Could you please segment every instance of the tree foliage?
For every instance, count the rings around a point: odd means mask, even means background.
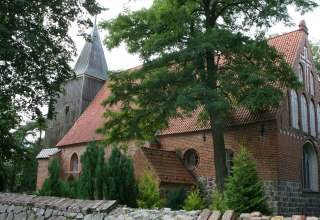
[[[62,92],[62,84],[74,75],[69,65],[76,49],[72,40],[68,35],[68,30],[73,22],[77,22],[82,28],[86,26],[90,23],[86,18],[88,14],[94,15],[100,12],[101,8],[96,4],[95,0],[73,1],[33,1],[29,0],[21,1],[2,0],[0,10],[0,118],[0,156],[3,156],[2,160],[9,160],[11,155],[9,150],[17,148],[12,143],[12,135],[9,130],[16,128],[19,123],[20,118],[18,112],[23,113],[33,118],[41,116],[40,107],[45,105],[49,106],[50,117],[52,117],[52,108],[54,99],[58,93]]]
[[[11,133],[13,140],[10,141],[11,144],[15,146],[11,151],[10,159],[4,161],[0,161],[0,191],[19,192],[26,193],[30,193],[35,191],[37,171],[37,163],[36,158],[37,154],[41,151],[42,147],[42,135],[45,128],[45,123],[41,120],[35,121],[28,122],[24,125],[21,125],[18,129]]]
[[[134,174],[133,163],[132,159],[124,154],[121,153],[118,147],[113,147],[111,155],[107,163],[105,173],[106,177],[105,182],[105,195],[106,199],[116,200],[123,205],[127,205],[131,207],[135,207],[136,205],[137,192],[137,188]]]
[[[38,193],[39,195],[44,196],[51,196],[64,197],[69,195],[69,191],[68,186],[66,182],[60,179],[60,161],[58,158],[54,158],[50,161],[48,169],[49,173],[49,177],[46,179]]]
[[[121,43],[125,43],[130,53],[138,54],[144,62],[143,66],[128,73],[128,71],[121,71],[111,75],[109,85],[113,94],[103,103],[107,105],[122,104],[120,111],[107,110],[104,114],[108,121],[100,131],[106,133],[106,142],[110,143],[135,139],[147,140],[154,137],[155,131],[166,129],[170,118],[187,116],[196,109],[203,109],[198,119],[211,124],[214,147],[216,181],[219,189],[223,191],[224,180],[226,176],[224,138],[224,132],[226,117],[232,109],[240,106],[252,110],[266,111],[271,107],[277,107],[283,97],[283,88],[288,87],[296,88],[300,85],[294,72],[281,55],[275,48],[269,46],[264,38],[264,30],[277,22],[290,22],[287,6],[294,5],[303,13],[317,6],[317,1],[313,0],[276,0],[264,1],[256,0],[250,1],[228,0],[224,1],[212,0],[155,0],[150,8],[132,12],[127,10],[110,22],[103,22],[102,27],[109,30],[109,35],[104,41],[108,48],[118,47]],[[257,29],[254,37],[249,36],[250,30]]]
[[[162,201],[160,195],[159,182],[154,176],[153,172],[149,170],[144,170],[142,174],[142,178],[141,180],[138,184],[138,188],[139,194],[137,202],[138,203],[138,207],[148,209],[152,209],[161,207],[162,203]]]
[[[267,202],[266,198],[265,191],[263,184],[260,178],[255,164],[253,159],[249,153],[244,146],[240,146],[239,154],[234,158],[234,165],[232,169],[232,174],[227,178],[225,196],[227,207],[234,210],[238,213],[250,213],[254,211],[259,211],[265,214],[271,214],[271,209]]]
[[[315,66],[317,70],[318,75],[320,75],[320,41],[312,41],[314,42],[310,42],[311,49],[313,57],[313,59]]]
[[[97,142],[90,142],[81,158],[82,170],[81,174],[79,178],[78,189],[78,197],[84,199],[103,199],[103,187],[105,176],[104,165],[105,167],[104,154],[104,149],[100,146],[99,146]]]

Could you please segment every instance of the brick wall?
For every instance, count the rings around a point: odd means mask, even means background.
[[[226,149],[229,149],[236,153],[240,143],[244,143],[255,159],[260,174],[263,179],[277,179],[278,152],[277,147],[277,133],[275,120],[269,122],[265,122],[228,128],[225,133],[225,143]],[[214,168],[214,154],[212,136],[208,131],[202,131],[198,132],[194,132],[179,134],[160,136],[159,139],[161,143],[161,148],[165,150],[178,150],[184,157],[184,153],[189,149],[194,149],[198,151],[200,159],[199,164],[192,172],[198,177],[212,177],[215,175]],[[206,137],[204,142],[204,133]],[[263,126],[263,133],[261,130]]]
[[[82,168],[80,161],[81,155],[85,152],[86,148],[86,144],[82,144],[84,145],[75,145],[68,147],[64,148],[60,148],[61,150],[61,155],[60,159],[61,163],[61,177],[65,179],[67,179],[73,175],[77,175],[81,172]],[[71,169],[71,158],[74,153],[78,156],[78,171],[76,172],[71,172],[70,167]]]
[[[36,190],[39,190],[44,182],[48,177],[48,169],[49,159],[38,159],[38,163],[37,176],[36,186]]]
[[[38,159],[37,179],[36,184],[36,190],[39,190],[42,186],[44,182],[48,177],[49,176],[48,169],[49,164],[52,159],[56,157],[60,157],[60,152],[51,157],[50,158]]]

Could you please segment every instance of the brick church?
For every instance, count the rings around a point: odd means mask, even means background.
[[[308,40],[308,30],[304,21],[301,21],[297,30],[269,39],[268,43],[284,54],[285,59],[295,71],[299,79],[304,85],[303,89],[296,91],[289,88],[285,91],[285,98],[278,109],[264,113],[250,112],[245,109],[239,108],[233,111],[228,118],[225,134],[226,157],[227,167],[229,171],[232,165],[232,157],[236,154],[240,142],[244,142],[251,153],[257,165],[259,173],[265,184],[270,203],[275,207],[275,213],[286,215],[297,214],[320,215],[319,167],[320,155],[320,87]],[[92,41],[86,43],[78,59],[74,68],[77,78],[69,81],[65,85],[65,93],[58,98],[56,105],[57,116],[55,120],[49,121],[45,139],[46,147],[37,155],[38,163],[37,190],[41,187],[48,174],[47,168],[50,160],[55,157],[59,157],[61,164],[61,177],[70,181],[78,177],[81,171],[80,157],[86,149],[88,142],[102,140],[104,136],[96,133],[96,129],[102,126],[105,121],[102,115],[105,109],[100,103],[112,93],[108,88],[107,66],[97,28],[95,25],[92,31]],[[130,143],[128,152],[133,158],[136,176],[138,179],[143,169],[152,169],[160,182],[161,190],[167,191],[178,185],[191,186],[198,183],[206,196],[212,194],[215,188],[214,157],[213,146],[210,128],[201,126],[197,123],[197,111],[190,118],[170,120],[168,129],[157,134],[158,142],[146,143],[144,147],[136,147],[134,143]],[[105,151],[106,159],[110,154],[110,148],[106,147]]]

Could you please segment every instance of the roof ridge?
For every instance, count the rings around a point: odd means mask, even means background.
[[[292,31],[278,35],[267,39],[267,41],[272,40],[276,38],[282,37],[286,35],[290,34],[294,32],[299,32],[302,30],[298,29],[293,31]]]

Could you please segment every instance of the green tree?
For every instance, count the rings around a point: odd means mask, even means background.
[[[11,133],[13,140],[11,143],[16,146],[12,152],[11,158],[2,163],[0,161],[0,191],[20,192],[27,193],[34,192],[35,190],[37,170],[37,163],[36,158],[37,154],[41,151],[42,147],[42,135],[45,128],[45,124],[44,120],[39,120],[37,121],[32,121],[28,122],[24,125],[20,125],[18,129]]]
[[[142,208],[148,209],[152,209],[161,207],[162,201],[160,195],[159,183],[158,180],[153,177],[153,173],[149,170],[144,170],[142,176],[142,180],[138,183],[138,187],[139,195],[137,202],[139,207]]]
[[[228,208],[235,210],[238,214],[241,213],[249,213],[255,211],[259,211],[265,214],[271,214],[271,209],[267,202],[265,191],[263,184],[260,178],[255,164],[253,159],[249,153],[244,146],[240,146],[239,152],[234,159],[234,165],[232,169],[232,174],[227,178],[226,185],[225,197]]]
[[[313,58],[318,75],[320,75],[320,41],[312,41],[314,42],[310,42],[311,51],[312,51]]]
[[[104,166],[105,166],[104,155],[104,149],[98,143],[93,141],[94,142],[90,142],[81,158],[82,170],[81,174],[79,178],[78,189],[78,197],[84,199],[103,199],[103,183],[105,175]]]
[[[201,195],[199,187],[195,187],[192,191],[189,192],[183,206],[183,210],[184,209],[187,211],[198,210],[202,210],[205,208],[205,204],[204,200]]]
[[[232,109],[240,106],[252,110],[264,111],[272,107],[277,107],[283,98],[283,89],[287,87],[298,88],[300,84],[293,70],[285,61],[282,55],[274,48],[269,46],[264,38],[264,30],[277,22],[290,22],[287,5],[296,5],[298,10],[305,12],[317,6],[317,0],[285,0],[253,1],[230,0],[221,1],[217,0],[155,0],[150,8],[132,12],[127,10],[110,22],[104,22],[101,26],[109,31],[109,35],[104,41],[109,49],[118,47],[121,43],[125,43],[130,53],[138,54],[145,63],[142,67],[131,72],[121,71],[111,75],[109,85],[113,94],[103,103],[107,105],[122,104],[119,112],[108,108],[104,114],[108,121],[100,131],[106,133],[106,143],[124,141],[132,139],[149,140],[154,137],[155,131],[166,129],[170,118],[188,116],[192,112],[200,108],[202,112],[199,116],[199,120],[210,124],[214,147],[214,157],[216,181],[219,190],[223,192],[224,181],[227,173],[225,163],[224,133],[226,118]],[[255,38],[248,36],[252,28],[256,28]]]
[[[11,155],[11,151],[18,147],[12,144],[13,137],[10,131],[18,126],[20,118],[18,112],[22,112],[31,117],[39,117],[41,114],[39,110],[41,106],[48,105],[50,112],[49,117],[52,117],[52,108],[56,95],[62,91],[62,84],[68,79],[75,75],[69,65],[76,50],[75,46],[72,40],[68,35],[68,31],[73,22],[77,22],[81,29],[91,23],[86,18],[89,14],[93,15],[99,13],[101,9],[94,0],[74,1],[33,1],[29,0],[21,1],[2,0],[0,10],[0,111],[0,152],[1,160],[9,161]]]
[[[134,174],[133,163],[132,159],[125,155],[126,154],[121,154],[120,150],[116,147],[113,147],[111,155],[108,161],[106,166],[105,193],[105,198],[110,199],[117,200],[120,204],[127,205],[131,207],[136,207],[137,188]]]
[[[60,161],[58,158],[54,158],[50,161],[48,169],[49,173],[49,177],[47,178],[43,184],[42,188],[39,190],[38,194],[44,196],[51,196],[64,197],[69,195],[69,191],[67,183],[61,180],[60,177]]]

